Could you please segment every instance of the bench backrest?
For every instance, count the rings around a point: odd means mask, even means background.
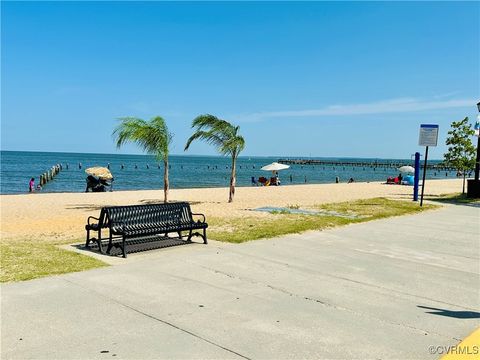
[[[192,220],[192,215],[189,203],[185,202],[179,202],[177,203],[165,203],[142,205],[116,206],[104,208],[110,226],[113,227],[124,225],[135,225],[159,223],[178,224],[176,223],[188,222]]]

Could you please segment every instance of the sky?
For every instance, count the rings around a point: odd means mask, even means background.
[[[478,114],[476,104],[480,99],[480,2],[105,2],[21,2],[1,1],[1,150],[113,153],[142,153],[132,144],[117,150],[111,134],[120,116],[134,116],[146,119],[159,115],[165,118],[174,137],[170,153],[182,155],[186,139],[192,134],[191,123],[197,115],[210,113],[238,125],[246,141],[245,156],[409,158],[416,151],[424,151],[418,144],[419,124],[440,124],[439,145],[429,151],[431,158],[441,159],[446,149],[444,143],[451,122],[468,116],[473,124]],[[206,144],[193,143],[187,154],[214,155],[216,150]]]

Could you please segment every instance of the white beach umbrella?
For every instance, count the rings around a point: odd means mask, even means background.
[[[415,171],[415,169],[411,166],[403,166],[397,169],[399,170],[399,171],[403,173],[414,173]]]
[[[277,171],[287,169],[290,167],[289,165],[281,164],[277,162],[273,162],[273,163],[266,165],[261,168],[261,170],[268,171]]]

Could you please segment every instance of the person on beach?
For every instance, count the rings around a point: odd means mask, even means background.
[[[401,184],[403,179],[403,177],[401,173],[398,175],[398,183]]]
[[[35,186],[34,181],[35,181],[33,177],[32,177],[29,182],[29,192],[33,192],[35,188]]]
[[[355,181],[354,178],[351,177],[348,182],[349,183],[353,183]]]
[[[340,180],[338,176],[336,176],[335,182],[338,183],[340,182]]]
[[[279,171],[275,172],[275,183],[278,187],[280,185],[279,174],[278,176],[278,172]]]

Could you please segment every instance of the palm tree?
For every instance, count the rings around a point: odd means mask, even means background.
[[[219,153],[225,156],[230,155],[232,159],[229,198],[229,202],[233,201],[235,191],[236,175],[236,163],[238,155],[245,148],[245,141],[243,137],[239,135],[239,126],[235,126],[228,122],[211,115],[207,114],[205,115],[201,115],[195,118],[192,123],[192,128],[196,128],[194,133],[188,140],[185,146],[185,151],[187,150],[192,142],[197,139],[205,141],[209,144],[214,145]]]
[[[161,116],[157,116],[148,121],[133,117],[124,117],[119,119],[120,123],[114,130],[112,134],[115,138],[117,149],[127,142],[131,142],[137,144],[147,153],[155,156],[159,162],[163,159],[164,167],[164,202],[168,202],[169,179],[168,178],[168,164],[169,146],[173,136],[168,130],[165,120]]]

